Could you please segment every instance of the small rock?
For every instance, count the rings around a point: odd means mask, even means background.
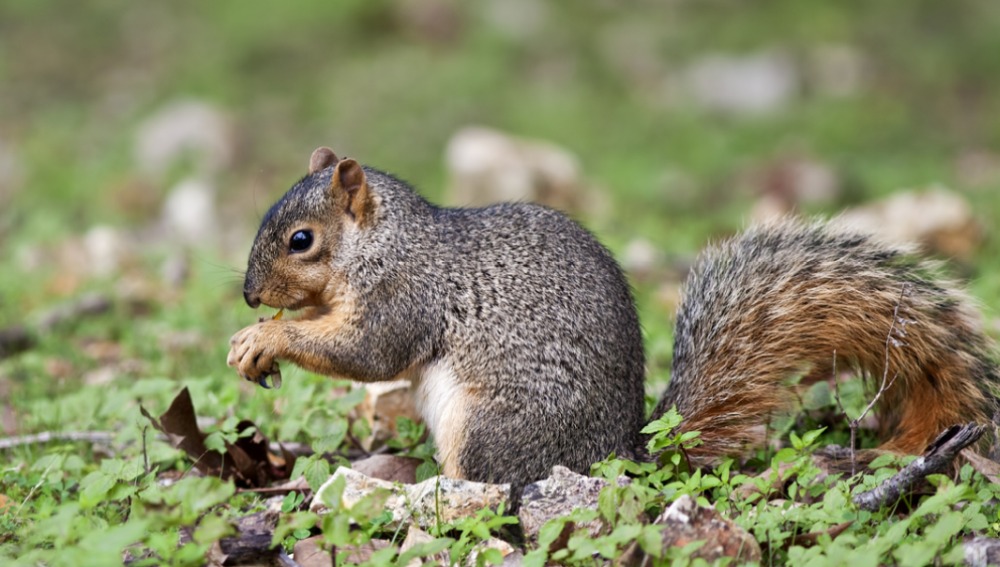
[[[185,159],[192,159],[196,173],[205,174],[217,172],[232,163],[236,153],[236,138],[229,121],[217,107],[200,101],[181,101],[169,104],[158,111],[139,126],[136,139],[135,156],[140,170],[156,175],[163,175]]]
[[[747,531],[721,516],[714,509],[699,506],[689,495],[682,495],[653,522],[666,527],[662,533],[664,550],[671,547],[682,548],[695,541],[706,542],[691,555],[692,559],[700,558],[711,564],[723,558],[733,558],[742,563],[759,562],[761,558],[761,551],[757,542]]]
[[[622,264],[627,273],[640,280],[648,279],[662,262],[662,256],[659,251],[652,243],[645,239],[641,238],[636,238],[629,242],[624,249],[622,257]]]
[[[420,525],[426,527],[440,521],[445,523],[472,516],[484,508],[496,509],[509,501],[510,486],[506,484],[499,485],[475,482],[439,476],[430,478],[420,483],[408,486],[407,494],[413,506],[412,513]]]
[[[476,565],[480,554],[489,549],[493,549],[498,550],[504,559],[503,565],[513,565],[516,560],[518,565],[523,558],[517,549],[508,542],[495,537],[493,537],[478,544],[469,554],[464,563],[466,565]]]
[[[94,276],[103,277],[110,275],[118,270],[121,266],[125,257],[129,251],[125,236],[113,227],[101,225],[92,228],[84,235],[83,244],[88,260],[87,264],[89,273]]]
[[[932,252],[969,262],[983,240],[981,225],[976,221],[971,205],[959,194],[940,188],[898,193],[874,203],[846,211],[839,219],[844,225],[874,234],[890,242],[905,245],[918,244]]]
[[[502,565],[504,567],[522,567],[524,560],[524,555],[520,550],[516,550],[509,555],[505,556]]]
[[[317,492],[309,506],[312,511],[321,513],[333,504],[329,500],[333,482],[340,477],[345,477],[346,484],[341,504],[349,509],[363,498],[379,491],[386,491],[387,497],[384,507],[393,515],[387,526],[394,528],[412,522],[421,527],[427,527],[440,522],[450,522],[460,518],[470,517],[480,510],[486,508],[497,509],[501,504],[509,501],[509,485],[496,485],[435,476],[417,484],[403,485],[372,478],[346,467],[340,467]]]
[[[367,458],[351,463],[351,469],[370,477],[390,482],[397,482],[405,484],[414,484],[416,480],[416,469],[423,462],[419,459],[394,455],[384,454],[380,455],[373,455]]]
[[[798,94],[800,80],[792,59],[783,53],[772,51],[737,56],[716,54],[703,57],[694,62],[685,72],[685,82],[688,90],[700,104],[710,110],[737,115],[759,115],[781,110]]]
[[[541,141],[518,139],[497,131],[479,127],[470,127],[459,131],[449,140],[446,151],[446,164],[450,178],[448,202],[458,206],[481,206],[501,202],[529,201],[543,204],[565,211],[578,211],[586,205],[588,200],[581,177],[579,161],[573,154],[553,144]]]
[[[163,206],[163,222],[171,237],[189,245],[202,245],[216,242],[215,237],[219,226],[214,201],[214,188],[207,183],[194,179],[188,179],[180,183],[171,190]]]
[[[416,409],[411,391],[411,383],[407,380],[397,380],[388,382],[376,382],[357,385],[366,389],[366,395],[364,399],[355,409],[355,415],[366,420],[371,426],[371,436],[360,440],[361,444],[365,450],[370,452],[385,445],[387,440],[396,437],[397,431],[397,418],[404,417],[417,422],[421,419]]]
[[[992,538],[982,537],[976,537],[963,542],[965,564],[974,567],[984,567],[990,565],[1000,565],[1000,540]]]
[[[432,542],[434,538],[422,530],[416,527],[411,525],[408,530],[407,535],[400,547],[400,554],[410,550],[416,546]],[[415,558],[408,563],[405,567],[419,567],[428,562],[439,565],[447,565],[451,564],[450,555],[446,549],[436,554],[422,558]]]
[[[541,527],[549,520],[567,515],[575,509],[584,508],[597,509],[600,491],[610,484],[604,479],[589,477],[572,471],[564,466],[553,466],[551,477],[531,484],[524,488],[520,509],[518,514],[524,535],[529,541],[536,541]],[[603,521],[597,520],[581,527],[586,527],[594,537],[598,536],[607,528]],[[621,476],[618,480],[620,486],[626,486],[630,481],[626,478]]]
[[[120,374],[116,366],[110,364],[106,366],[99,366],[92,370],[88,370],[80,380],[88,386],[102,387],[112,383]]]
[[[487,24],[495,30],[511,39],[520,40],[525,40],[544,32],[549,23],[550,11],[547,3],[536,0],[490,0],[483,3],[483,14]]]

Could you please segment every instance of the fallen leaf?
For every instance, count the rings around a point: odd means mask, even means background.
[[[195,413],[189,390],[185,387],[174,399],[168,409],[157,419],[147,412],[145,408],[140,405],[140,411],[151,422],[154,427],[166,435],[174,447],[183,451],[194,460],[194,466],[204,474],[214,476],[221,473],[222,465],[222,457],[219,453],[208,450],[204,443],[204,436],[197,424]]]
[[[293,550],[293,554],[296,564],[302,567],[332,567],[333,564],[330,552],[321,547],[322,536],[315,536],[301,540],[295,543]],[[371,551],[367,557],[362,558],[358,561],[364,561],[370,558]]]
[[[988,479],[992,484],[1000,484],[1000,464],[970,449],[965,449],[960,453],[969,463],[974,469]]]
[[[189,390],[185,387],[175,398],[168,409],[157,420],[140,404],[140,411],[156,428],[167,436],[173,446],[185,452],[194,462],[194,466],[206,476],[218,476],[225,479],[233,478],[238,487],[250,488],[265,486],[274,480],[284,480],[288,478],[294,464],[294,457],[285,450],[281,457],[274,456],[268,451],[269,443],[253,422],[246,420],[239,422],[236,429],[240,435],[234,444],[226,443],[226,453],[209,450],[204,443],[205,435],[199,428]],[[255,430],[252,435],[241,435],[251,429]]]

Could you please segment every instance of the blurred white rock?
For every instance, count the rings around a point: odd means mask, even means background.
[[[549,16],[548,4],[542,0],[490,0],[481,4],[486,23],[499,32],[512,39],[519,39],[523,40],[542,33],[548,24]]]
[[[800,77],[792,59],[785,54],[777,51],[765,51],[743,55],[714,54],[702,57],[693,62],[683,74],[685,84],[690,94],[702,105],[710,110],[737,115],[757,115],[769,113],[782,109],[798,94],[800,87]]]
[[[135,144],[135,156],[139,170],[155,175],[161,175],[185,160],[191,160],[197,174],[209,174],[219,171],[232,163],[236,152],[236,137],[230,121],[219,108],[205,102],[194,100],[183,100],[167,104],[144,121],[138,128]]]
[[[106,225],[98,225],[88,229],[83,238],[83,246],[86,253],[88,271],[92,276],[102,277],[110,275],[119,270],[124,258],[129,252],[129,248],[126,242],[126,237],[121,231]]]
[[[209,183],[197,179],[188,179],[181,182],[170,191],[164,203],[162,216],[164,225],[169,237],[187,245],[197,245],[216,241],[219,229],[215,204],[215,190]]]
[[[970,260],[982,241],[982,228],[975,217],[971,206],[963,196],[942,187],[935,187],[927,190],[900,192],[879,201],[846,211],[839,220],[845,224],[877,235],[891,242],[902,244],[918,244],[929,251],[965,261]]]
[[[418,527],[411,525],[404,540],[400,546],[400,555],[416,547],[431,543],[435,538]],[[448,565],[452,564],[449,551],[446,549],[426,557],[414,559],[405,564],[405,567],[420,567],[425,564],[442,565]]]
[[[458,206],[479,206],[501,202],[527,201],[540,203],[565,211],[577,211],[587,205],[588,196],[581,177],[580,164],[576,156],[566,150],[548,142],[516,138],[495,130],[479,127],[468,127],[455,133],[447,144],[445,159],[450,179],[448,199],[450,204]]]
[[[642,280],[650,277],[653,273],[662,263],[662,255],[658,249],[649,240],[642,238],[635,238],[628,243],[623,252],[621,260],[624,270],[637,279]]]

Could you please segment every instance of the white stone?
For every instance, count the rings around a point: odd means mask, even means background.
[[[170,236],[181,242],[191,245],[216,242],[220,228],[218,224],[215,206],[215,192],[213,187],[204,181],[193,179],[188,179],[181,182],[170,191],[163,205],[163,222]]]
[[[198,173],[203,174],[215,172],[231,164],[235,154],[235,137],[229,121],[219,109],[210,104],[195,100],[184,100],[171,103],[160,109],[139,126],[136,137],[135,155],[139,169],[150,174],[161,175],[184,159],[192,159]]]
[[[798,93],[800,80],[791,58],[779,52],[767,51],[746,55],[730,55],[716,54],[703,57],[692,64],[685,73],[685,82],[689,91],[699,103],[711,110],[740,115],[756,115],[768,113],[781,109]]]

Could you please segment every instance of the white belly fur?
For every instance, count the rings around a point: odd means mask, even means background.
[[[434,437],[437,450],[437,458],[446,477],[459,478],[463,476],[458,463],[465,426],[465,411],[468,401],[468,394],[459,383],[455,373],[446,360],[438,360],[416,370],[411,377],[416,408]]]

